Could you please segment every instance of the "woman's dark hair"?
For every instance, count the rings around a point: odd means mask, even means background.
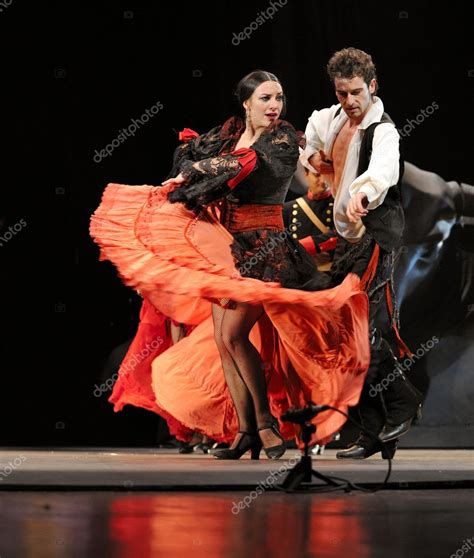
[[[239,106],[242,112],[242,106],[245,101],[250,98],[258,86],[267,81],[273,81],[281,85],[280,80],[272,73],[261,70],[255,70],[242,78],[237,85],[235,92],[235,96],[237,99]],[[286,108],[286,98],[283,93],[283,106],[281,116],[284,116]]]

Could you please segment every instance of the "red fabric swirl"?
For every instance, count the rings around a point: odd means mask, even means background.
[[[199,134],[193,130],[189,128],[185,128],[180,132],[178,137],[179,141],[187,142],[197,137],[199,137]]]
[[[232,152],[231,154],[237,156],[239,160],[239,164],[241,165],[241,169],[238,175],[228,181],[227,184],[231,189],[235,188],[238,184],[246,178],[253,170],[256,164],[257,158],[256,152],[252,149],[246,148],[242,148]]]

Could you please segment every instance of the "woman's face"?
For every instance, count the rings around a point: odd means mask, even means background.
[[[284,101],[282,88],[279,83],[272,81],[265,81],[257,87],[250,98],[243,103],[244,107],[247,112],[247,122],[250,118],[250,123],[254,129],[268,127],[274,121],[278,119],[283,108]]]

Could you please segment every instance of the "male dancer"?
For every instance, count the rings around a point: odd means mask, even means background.
[[[350,272],[358,274],[369,298],[369,321],[371,348],[371,363],[359,407],[362,424],[387,443],[383,449],[363,431],[352,447],[337,454],[338,458],[363,459],[381,450],[384,458],[393,456],[399,437],[407,433],[419,409],[422,396],[403,374],[396,357],[410,353],[398,334],[398,316],[392,285],[393,269],[396,251],[400,247],[404,225],[404,216],[401,203],[400,186],[404,163],[400,154],[399,135],[390,117],[385,113],[382,101],[376,96],[377,86],[376,70],[370,55],[358,49],[349,48],[336,52],[330,59],[327,68],[339,104],[313,113],[307,124],[305,154],[314,170],[324,176],[334,197],[334,222],[339,238],[331,272],[337,284]],[[384,380],[387,385],[383,397],[370,391],[370,383]]]

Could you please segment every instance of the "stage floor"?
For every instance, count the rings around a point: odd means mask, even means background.
[[[298,460],[299,452],[289,449],[281,460],[268,460],[265,456],[259,461],[251,461],[246,455],[239,460],[223,461],[204,454],[179,455],[175,449],[76,448],[51,450],[14,448],[0,451],[0,489],[71,489],[162,490],[251,489],[264,482],[269,489],[281,482]],[[395,455],[390,483],[391,488],[403,488],[409,485],[446,486],[463,483],[467,487],[474,486],[474,450],[417,450],[401,449]],[[379,483],[384,479],[388,463],[378,455],[362,461],[340,461],[335,458],[336,450],[326,450],[324,454],[313,458],[313,468],[321,473],[344,478],[356,483]]]
[[[97,491],[63,492],[0,491],[0,550],[2,558],[260,558],[446,558],[453,556],[472,558],[474,551],[472,512],[474,500],[472,489],[433,490],[387,490],[373,494],[354,492],[311,495],[265,492],[236,514],[234,506],[248,494],[241,492],[109,492]]]
[[[282,460],[253,462],[247,458],[236,461],[219,461],[205,454],[178,455],[177,450],[92,448],[76,448],[46,451],[19,448],[0,451],[0,557],[33,558],[181,558],[188,555],[197,558],[261,558],[339,558],[346,556],[361,558],[386,558],[464,556],[468,558],[474,555],[472,519],[474,484],[474,450],[400,450],[393,462],[393,475],[389,489],[369,494],[357,491],[288,494],[275,489],[298,458],[297,451],[288,451]],[[329,450],[313,459],[313,469],[364,484],[383,481],[388,463],[376,456],[361,462],[342,462],[335,459],[335,450]]]

